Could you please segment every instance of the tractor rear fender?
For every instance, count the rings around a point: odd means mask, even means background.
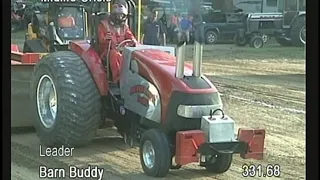
[[[102,62],[98,54],[92,46],[86,41],[77,41],[75,42],[71,42],[70,45],[70,50],[72,51],[82,58],[91,73],[94,80],[101,95],[102,96],[106,96],[108,93],[109,88],[107,78],[106,72]]]
[[[292,25],[294,25],[294,24],[298,18],[300,18],[306,15],[305,13],[299,12],[300,13],[296,16],[295,17],[292,21],[292,22],[290,26],[291,29]]]

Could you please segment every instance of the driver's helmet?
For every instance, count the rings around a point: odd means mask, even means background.
[[[113,4],[111,13],[110,14],[110,18],[112,22],[116,25],[120,25],[125,23],[127,19],[128,15],[128,10],[125,4],[121,3],[117,3]]]

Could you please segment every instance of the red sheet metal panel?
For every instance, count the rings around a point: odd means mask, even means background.
[[[249,146],[249,149],[247,153],[245,154],[240,154],[241,157],[245,159],[249,159],[250,158],[254,159],[261,160],[263,159],[264,151],[265,129],[246,129],[240,128],[238,131],[238,140],[241,141],[247,142]]]
[[[203,131],[199,130],[192,130],[188,131],[181,131],[177,132],[176,137],[176,154],[175,158],[176,164],[181,165],[183,165],[194,162],[199,162],[199,155],[197,152],[199,146],[205,142],[205,135]]]

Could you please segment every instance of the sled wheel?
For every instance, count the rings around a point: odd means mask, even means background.
[[[222,155],[218,155],[206,156],[206,160],[209,161],[207,166],[205,166],[206,170],[213,173],[223,173],[227,171],[230,167],[232,162],[233,156],[232,154],[220,154]]]
[[[260,36],[253,36],[250,40],[250,47],[257,48],[262,48],[264,44],[264,41],[262,37]]]
[[[166,176],[169,171],[171,167],[171,157],[170,148],[167,137],[164,133],[157,129],[151,129],[143,133],[140,143],[140,160],[144,173],[149,176],[154,177],[162,177]]]
[[[83,146],[93,139],[96,134],[96,131],[101,120],[101,101],[99,92],[93,79],[87,67],[81,58],[73,52],[61,51],[59,52],[55,52],[45,57],[36,65],[33,76],[32,85],[32,93],[33,105],[37,114],[36,118],[35,127],[41,143],[47,146],[59,146],[63,145],[69,147]]]
[[[305,45],[306,43],[306,29],[305,20],[305,16],[299,16],[294,23],[291,28],[291,35],[292,43],[296,46],[300,46],[300,47]]]

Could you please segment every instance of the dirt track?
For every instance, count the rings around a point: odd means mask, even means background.
[[[215,179],[232,180],[241,179],[241,166],[245,163],[263,164],[264,168],[268,164],[279,164],[281,168],[281,177],[268,179],[305,179],[305,61],[304,50],[300,48],[284,48],[277,45],[267,45],[262,49],[240,48],[229,45],[217,45],[204,47],[204,59],[203,70],[218,88],[223,95],[226,111],[236,120],[238,127],[256,127],[265,128],[267,132],[266,143],[266,155],[263,161],[244,160],[235,155],[233,164],[229,171],[221,175],[216,175],[209,174],[196,165],[189,165],[179,170],[172,170],[166,179]],[[49,167],[58,167],[65,168],[69,165],[85,166],[89,164],[104,168],[104,179],[135,179],[139,180],[150,179],[142,173],[137,149],[131,149],[127,147],[111,128],[111,130],[99,132],[100,137],[84,148],[74,150],[74,156],[70,158],[47,158],[39,157],[39,144],[38,140],[33,132],[15,134],[11,136],[12,179],[23,180],[36,179],[39,175],[39,165],[45,165]],[[13,43],[22,43],[19,39],[12,39]],[[191,58],[191,46],[187,57]]]

